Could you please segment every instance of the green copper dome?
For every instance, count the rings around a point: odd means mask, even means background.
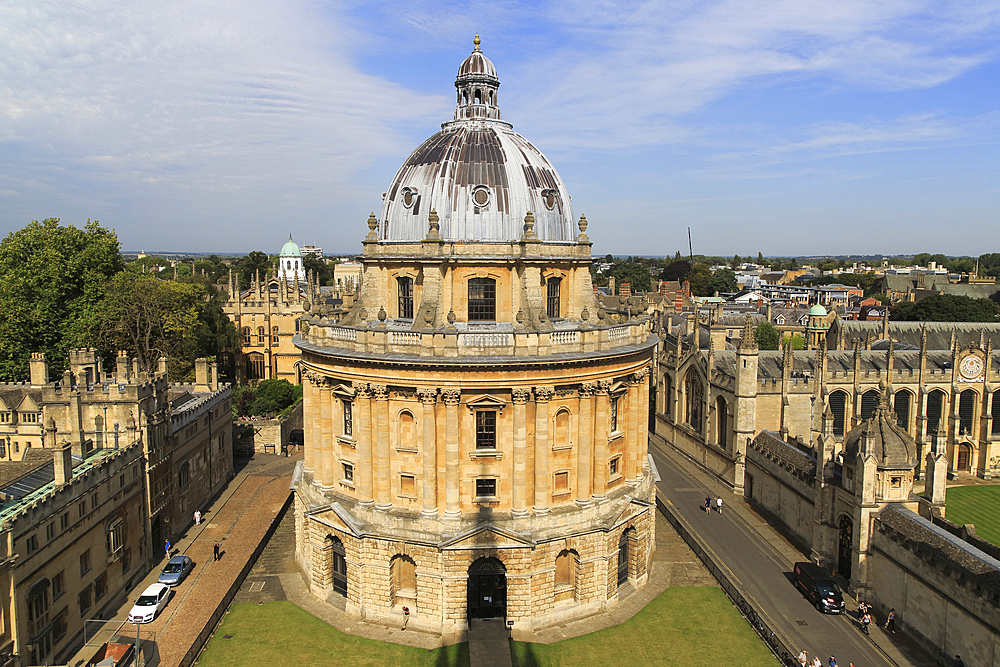
[[[288,242],[285,243],[281,249],[279,256],[282,257],[301,257],[301,252],[299,246],[293,242],[290,235]]]
[[[809,316],[826,316],[827,312],[825,308],[821,305],[818,304],[811,307],[809,311]]]

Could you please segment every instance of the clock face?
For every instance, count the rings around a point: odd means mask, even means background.
[[[981,377],[983,370],[983,362],[977,355],[968,355],[960,363],[960,367],[959,369],[962,376],[967,379],[975,379]]]

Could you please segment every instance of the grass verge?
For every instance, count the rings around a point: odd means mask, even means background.
[[[199,667],[278,667],[288,665],[371,667],[395,666],[404,667],[465,667],[469,665],[469,653],[466,643],[439,648],[432,651],[352,636],[341,632],[290,602],[271,602],[263,605],[239,603],[233,605],[198,662]]]
[[[948,488],[946,498],[946,518],[959,526],[970,523],[975,525],[977,535],[995,545],[1000,545],[1000,486],[986,485],[982,486],[960,486]]]
[[[632,618],[621,625],[547,645],[512,642],[513,667],[598,667],[609,665],[616,667],[643,667],[656,666],[713,667],[774,667],[778,662],[721,590],[714,587],[668,588]]]

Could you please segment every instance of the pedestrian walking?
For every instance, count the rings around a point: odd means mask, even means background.
[[[957,653],[951,663],[952,667],[964,667],[964,663],[960,656]]]
[[[213,561],[219,561],[221,556],[219,541],[215,541],[213,548],[214,556]]]
[[[165,545],[165,552],[168,557],[170,556],[171,546],[170,540],[166,538]]]
[[[829,667],[837,667],[837,663],[835,657],[831,655],[829,659]]]
[[[886,620],[884,627],[885,630],[895,633],[894,625],[896,614],[894,608],[891,608]]]
[[[716,502],[717,506],[717,510],[720,515],[722,514],[723,501],[721,497],[718,497],[717,501]]]
[[[861,623],[863,631],[867,636],[869,633],[869,627],[872,621],[870,614],[866,611],[861,620]]]
[[[798,656],[798,661],[802,667],[807,667],[808,660],[807,651],[803,649]]]
[[[194,512],[194,521],[196,525],[196,526],[200,526],[202,515],[200,511],[196,509]]]
[[[817,656],[813,659],[812,667],[823,667],[821,659]]]
[[[705,500],[705,504],[704,509],[706,513],[709,513],[711,510],[712,499],[710,497],[706,497]]]

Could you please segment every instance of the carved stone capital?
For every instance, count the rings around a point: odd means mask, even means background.
[[[635,385],[642,384],[646,380],[650,373],[650,366],[646,366],[634,373],[631,379],[631,384]]]
[[[582,398],[588,398],[592,396],[596,391],[598,386],[596,382],[589,383],[582,383],[578,390],[579,396]]]
[[[608,394],[612,385],[612,380],[601,380],[596,383],[596,386],[594,392],[596,394]]]
[[[457,388],[450,388],[441,390],[442,399],[445,404],[455,406],[459,405],[461,396],[461,390]]]
[[[373,392],[370,385],[366,383],[360,383],[355,385],[355,398],[361,398],[366,399],[371,397]]]
[[[531,390],[524,388],[516,388],[512,390],[512,401],[516,404],[526,404],[531,395]]]
[[[418,387],[416,391],[417,394],[421,403],[426,404],[432,404],[436,403],[438,390],[436,388],[428,387]]]
[[[554,392],[554,388],[550,387],[535,387],[534,390],[535,398],[536,402],[548,402],[553,398]]]
[[[379,384],[373,384],[369,386],[376,400],[388,400],[389,395],[387,386]]]

